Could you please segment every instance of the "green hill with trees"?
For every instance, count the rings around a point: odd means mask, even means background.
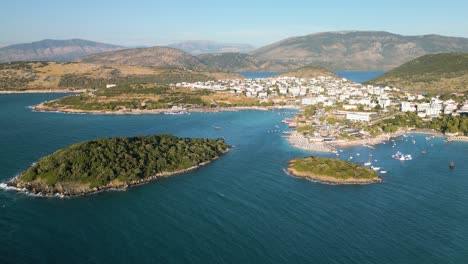
[[[456,91],[463,91],[468,90],[468,53],[439,53],[441,54],[426,55],[413,60],[398,67],[364,84],[395,87],[407,90],[439,92]]]
[[[112,188],[124,188],[197,168],[217,158],[228,151],[229,147],[222,139],[180,138],[170,135],[152,135],[145,136],[98,139],[69,146],[41,159],[8,184],[18,188],[24,188],[31,192],[49,195],[59,194],[64,195],[78,195],[90,193]]]
[[[290,161],[290,165],[287,170],[288,172],[297,177],[301,177],[324,183],[339,184],[361,184],[377,182],[381,182],[382,180],[374,170],[358,165],[358,164],[345,161],[335,158],[326,158],[310,156],[305,158],[300,158]]]

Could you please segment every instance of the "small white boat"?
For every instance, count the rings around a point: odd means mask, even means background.
[[[349,158],[350,160],[353,159],[353,156],[350,156]]]
[[[339,152],[343,152],[343,150],[339,150]]]
[[[373,167],[372,165],[371,170],[372,168],[375,172],[376,171],[380,170],[380,167]]]
[[[364,163],[365,166],[369,166],[373,163],[369,162]]]
[[[387,173],[387,171],[383,170],[381,171],[380,172],[380,173],[385,174]]]
[[[358,156],[360,156],[360,153],[355,154]]]

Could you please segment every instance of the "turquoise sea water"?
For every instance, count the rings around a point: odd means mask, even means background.
[[[384,73],[383,71],[335,71],[335,73],[342,77],[347,78],[347,79],[355,82],[360,83],[370,80]],[[276,75],[281,74],[281,72],[242,72],[238,74],[240,74],[247,78],[267,78]]]
[[[361,83],[375,78],[384,73],[384,71],[335,71],[336,74],[354,82]]]
[[[203,113],[176,116],[160,115],[88,115],[32,112],[27,106],[61,96],[56,94],[32,94],[28,95],[0,95],[0,182],[6,182],[40,158],[70,144],[99,137],[162,133],[172,133],[178,136],[217,138],[224,135],[229,144],[235,145],[232,151],[215,162],[194,172],[132,188],[126,191],[108,192],[78,198],[40,198],[0,189],[0,263],[361,263],[467,263],[468,253],[468,143],[448,143],[439,138],[426,141],[423,135],[397,139],[395,148],[389,143],[376,146],[376,150],[364,147],[347,148],[340,152],[340,158],[363,162],[371,158],[375,165],[387,170],[384,183],[361,186],[330,186],[288,176],[283,170],[289,159],[314,154],[291,148],[279,132],[287,129],[281,120],[292,115],[291,111]],[[398,150],[414,156],[413,161],[397,161],[389,158]],[[456,169],[448,170],[450,160],[455,160]]]
[[[277,75],[281,74],[283,72],[239,72],[239,74],[240,74],[247,78],[251,79],[264,78],[268,78]]]

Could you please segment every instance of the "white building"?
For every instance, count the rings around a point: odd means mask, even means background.
[[[370,117],[372,113],[360,112],[347,112],[346,115],[346,119],[353,121],[368,122],[370,121]]]
[[[430,117],[439,116],[440,112],[440,110],[435,108],[428,108],[430,109],[426,109],[425,114],[426,112],[426,116],[432,116]]]
[[[313,105],[317,104],[317,99],[315,98],[303,98],[301,103],[304,105]]]
[[[386,109],[389,105],[390,107],[391,101],[390,99],[380,99],[379,98],[378,103],[382,108],[382,109]]]
[[[424,112],[428,109],[430,108],[430,104],[428,103],[420,103],[418,104],[417,105],[417,111],[420,112]]]
[[[406,101],[402,102],[401,103],[401,112],[406,112],[413,111],[411,110],[415,108],[413,107],[411,107],[411,103],[409,102],[404,102]]]

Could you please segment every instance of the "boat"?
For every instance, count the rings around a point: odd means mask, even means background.
[[[372,170],[376,171],[380,170],[380,167],[376,167],[372,166],[371,169],[374,169]]]
[[[360,153],[355,154],[358,156],[360,156]]]
[[[453,159],[450,163],[449,167],[451,168],[449,169],[454,169],[455,165]]]
[[[388,172],[385,170],[381,170],[380,173],[385,174]]]
[[[372,164],[370,160],[370,157],[373,155],[369,153],[369,157],[368,161],[364,163],[364,166],[370,166]]]
[[[424,150],[422,151],[421,152],[422,155],[426,155],[427,153],[428,152]]]
[[[412,160],[412,156],[410,154],[406,154],[406,155],[400,152],[400,151],[396,151],[398,152],[390,157],[393,159],[404,161],[407,160]]]
[[[221,130],[221,127],[215,126],[214,129],[217,130]]]
[[[416,144],[416,142],[413,138],[412,140],[412,143],[415,144]]]

